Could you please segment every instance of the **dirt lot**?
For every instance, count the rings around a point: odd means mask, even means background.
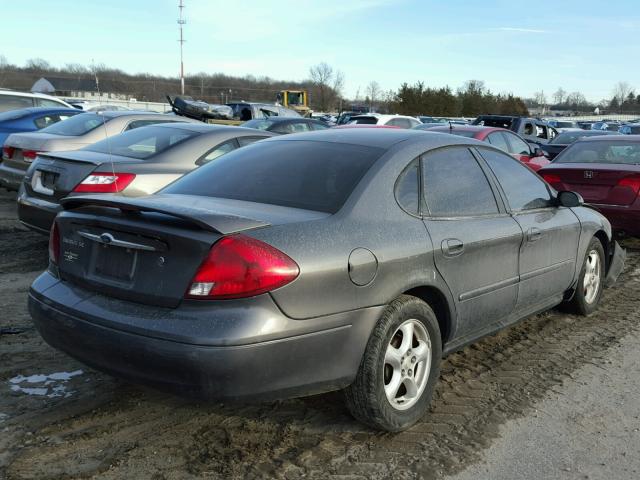
[[[537,402],[587,364],[601,364],[626,335],[639,332],[640,244],[627,241],[628,265],[616,286],[606,291],[600,310],[586,319],[554,311],[530,319],[451,356],[444,363],[431,414],[409,431],[399,434],[381,434],[360,426],[347,414],[339,393],[258,405],[222,405],[200,404],[131,385],[91,370],[46,346],[32,326],[25,306],[29,284],[46,265],[46,239],[20,227],[15,217],[14,196],[0,191],[0,397],[0,478],[18,479],[47,478],[155,479],[194,478],[363,478],[431,479],[459,472],[482,457],[484,451],[497,439],[503,423],[531,415]]]

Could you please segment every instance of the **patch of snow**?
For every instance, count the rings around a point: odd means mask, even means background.
[[[67,390],[66,383],[72,378],[80,375],[84,373],[81,369],[71,372],[55,372],[51,374],[36,374],[28,376],[18,375],[8,380],[12,391],[37,396],[45,396],[49,398],[60,397],[67,397],[71,396],[73,392]],[[20,384],[29,385],[24,387]],[[0,417],[1,422],[3,417]]]

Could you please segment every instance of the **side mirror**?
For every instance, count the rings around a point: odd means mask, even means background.
[[[584,205],[584,200],[582,196],[576,192],[568,191],[560,191],[557,197],[559,205],[566,207],[576,207]]]

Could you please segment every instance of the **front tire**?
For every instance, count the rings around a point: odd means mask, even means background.
[[[440,329],[434,312],[425,302],[413,296],[401,295],[386,308],[370,337],[355,380],[345,391],[345,396],[347,407],[355,418],[368,425],[378,429],[394,432],[406,429],[418,421],[425,413],[429,405],[435,384],[438,378],[442,353]]]
[[[574,313],[586,316],[592,313],[596,310],[603,291],[605,272],[605,261],[604,250],[602,244],[595,236],[590,242],[586,252],[581,271],[573,298],[568,304],[569,310]]]

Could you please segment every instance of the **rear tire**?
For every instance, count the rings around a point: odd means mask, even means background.
[[[440,331],[436,317],[432,309],[424,301],[412,296],[402,295],[388,305],[374,329],[370,337],[355,380],[345,391],[345,398],[348,409],[355,418],[374,428],[392,432],[405,430],[418,421],[425,413],[428,408],[435,384],[439,376],[442,349]]]
[[[590,242],[586,252],[579,278],[573,298],[567,304],[568,310],[574,313],[585,316],[591,314],[597,309],[599,301],[603,291],[605,275],[605,260],[604,249],[601,242],[595,236]]]

